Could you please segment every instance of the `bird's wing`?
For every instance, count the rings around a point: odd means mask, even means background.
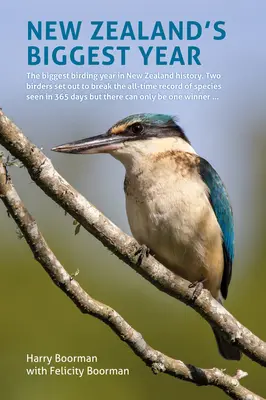
[[[219,175],[205,159],[199,157],[200,161],[199,164],[199,172],[202,178],[209,190],[209,200],[211,204],[221,229],[223,236],[224,269],[221,287],[221,292],[224,299],[226,299],[231,278],[232,272],[232,265],[234,257],[234,226],[232,210],[229,200],[227,192]]]

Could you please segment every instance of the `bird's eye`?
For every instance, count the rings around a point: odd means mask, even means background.
[[[134,134],[138,134],[142,133],[144,129],[143,125],[139,123],[136,123],[131,126],[131,130]]]

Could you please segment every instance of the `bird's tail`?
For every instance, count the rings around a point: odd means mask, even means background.
[[[235,360],[239,361],[241,358],[242,354],[239,349],[231,344],[225,340],[221,333],[216,328],[212,328],[215,336],[219,351],[222,356],[223,357],[228,360]],[[217,301],[222,304],[223,303],[223,299],[221,293]]]
[[[214,328],[213,329],[213,330],[217,343],[220,354],[226,359],[229,360],[235,360],[239,361],[241,358],[242,354],[238,348],[232,345],[224,339],[220,332]]]

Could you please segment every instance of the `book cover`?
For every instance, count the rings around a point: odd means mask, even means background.
[[[265,54],[263,47],[265,5],[263,1],[248,2],[172,1],[159,2],[85,1],[11,1],[1,4],[0,128],[1,324],[1,398],[7,400],[36,399],[40,400],[101,399],[158,400],[163,397],[185,399],[264,398],[266,394],[264,366],[266,362],[264,295],[266,257],[265,250],[265,126]]]

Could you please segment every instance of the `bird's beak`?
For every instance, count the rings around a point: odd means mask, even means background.
[[[108,133],[104,134],[64,144],[52,148],[52,151],[65,153],[80,154],[108,153],[114,150],[116,150],[122,147],[125,140],[129,138],[122,135],[111,135]]]

